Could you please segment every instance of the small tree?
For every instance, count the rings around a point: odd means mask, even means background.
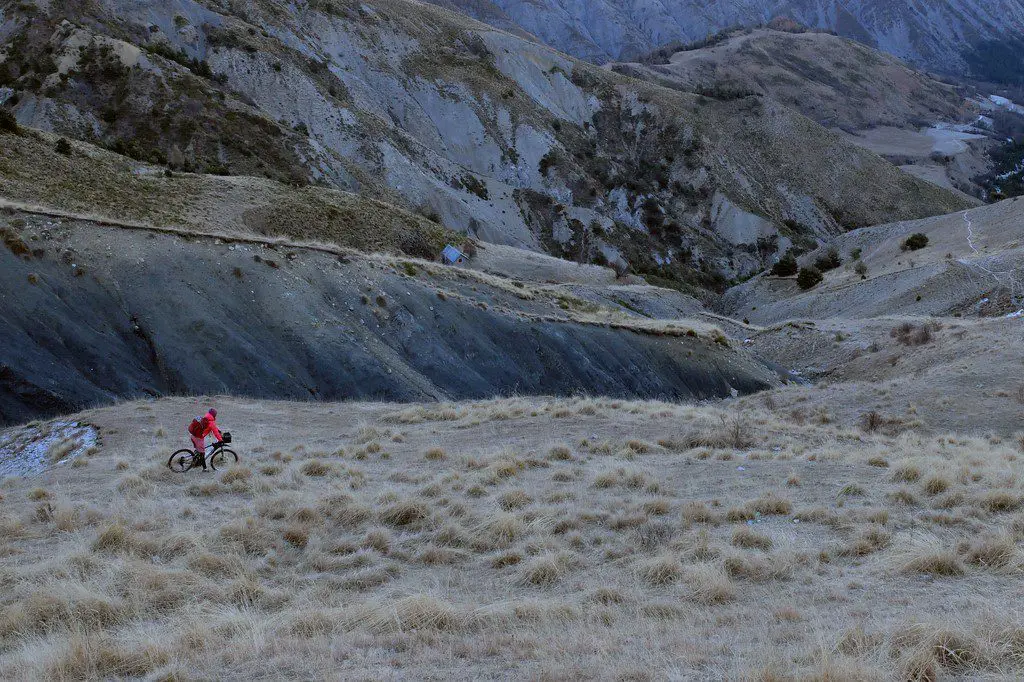
[[[907,238],[902,245],[902,249],[906,251],[907,250],[914,251],[925,248],[929,242],[928,236],[922,233],[914,233]]]
[[[774,276],[787,277],[797,274],[799,267],[796,259],[791,251],[787,251],[772,267],[771,272]]]
[[[822,282],[824,278],[822,273],[815,267],[809,266],[800,269],[797,278],[797,283],[800,288],[804,290],[810,289]]]

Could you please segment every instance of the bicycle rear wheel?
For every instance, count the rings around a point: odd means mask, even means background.
[[[183,449],[177,451],[169,457],[167,465],[172,471],[178,473],[182,473],[188,471],[194,464],[194,453],[189,449]]]
[[[239,459],[237,454],[231,449],[223,448],[213,452],[207,461],[210,466],[215,470],[220,467],[230,466],[238,463]]]

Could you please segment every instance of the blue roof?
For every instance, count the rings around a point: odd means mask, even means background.
[[[455,262],[461,258],[465,257],[461,251],[450,244],[445,246],[442,252],[442,256],[450,262]]]

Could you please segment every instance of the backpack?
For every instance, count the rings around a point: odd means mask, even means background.
[[[190,434],[197,437],[201,437],[203,435],[207,425],[206,420],[204,416],[196,416],[189,425],[188,430]]]

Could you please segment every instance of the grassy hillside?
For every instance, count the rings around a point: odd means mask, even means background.
[[[322,241],[365,251],[392,251],[433,259],[448,241],[460,242],[464,238],[423,217],[363,195],[314,186],[294,187],[263,178],[207,175],[171,171],[84,144],[23,128],[19,134],[0,134],[0,199],[122,222],[226,235],[240,234]]]
[[[678,51],[662,59],[646,60],[642,63],[615,65],[616,70],[652,79],[667,86],[692,92],[725,93],[754,93],[771,97],[825,126],[852,131],[878,126],[917,127],[930,125],[940,120],[957,121],[971,113],[968,102],[956,89],[910,67],[898,59],[862,44],[826,33],[812,32],[798,33],[761,28],[735,32],[701,48]]]

